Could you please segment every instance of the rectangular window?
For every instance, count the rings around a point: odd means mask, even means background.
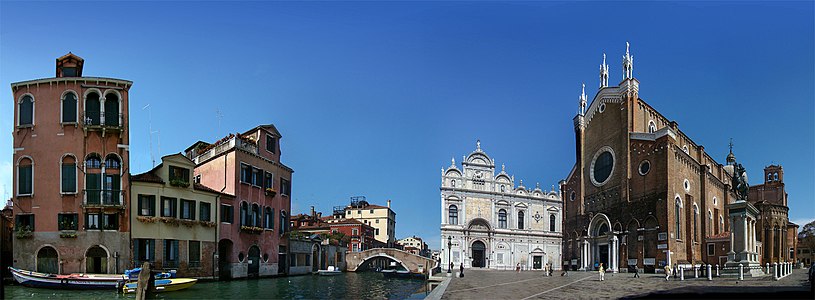
[[[139,206],[138,215],[141,216],[155,216],[155,195],[146,195],[138,194],[138,208]]]
[[[151,239],[134,239],[133,252],[134,250],[134,257],[138,266],[141,266],[143,262],[152,262],[155,258],[155,240]]]
[[[33,182],[32,173],[32,165],[27,165],[23,166],[18,166],[18,195],[32,195],[32,185],[33,187],[32,180]]]
[[[75,67],[62,67],[62,77],[77,77],[77,68]]]
[[[71,93],[67,93],[62,101],[62,123],[77,123],[77,103],[76,96]]]
[[[74,213],[59,213],[58,216],[58,230],[78,230],[78,214]]]
[[[352,230],[352,236],[357,236],[358,234],[358,229],[354,228]]]
[[[203,221],[207,222],[211,221],[211,203],[201,202],[200,206],[200,210],[199,215],[200,213],[200,221]]]
[[[273,182],[273,174],[269,172],[266,172],[265,175],[265,179],[264,188],[270,188],[274,189]]]
[[[714,256],[715,254],[715,245],[713,243],[709,243],[707,247],[707,256]]]
[[[358,246],[355,242],[353,245],[352,243],[352,252],[358,252]]]
[[[170,181],[171,185],[177,186],[181,185],[181,186],[189,184],[189,176],[190,172],[189,169],[178,167],[173,166],[169,166],[169,173]]]
[[[163,268],[173,268],[178,267],[179,257],[178,249],[179,249],[179,240],[164,240],[164,255]]]
[[[62,193],[76,193],[76,163],[62,163],[61,189]]]
[[[228,205],[221,205],[221,222],[228,223],[233,223],[234,221],[234,210],[232,206]]]
[[[35,226],[34,217],[36,217],[32,214],[28,214],[24,215],[17,215],[16,218],[16,222],[15,229],[17,230],[30,231],[34,231]]]
[[[177,215],[176,198],[162,197],[161,198],[161,216],[164,217],[176,217]]]
[[[281,195],[291,195],[291,183],[287,179],[281,178]]]
[[[266,134],[266,150],[272,153],[275,153],[276,144],[276,140],[274,136]]]
[[[264,171],[260,169],[256,168],[252,168],[252,185],[260,187],[261,185],[262,187],[262,178]]]
[[[118,219],[119,214],[104,214],[104,227],[102,227],[106,230],[118,230],[119,228],[118,223],[119,217]]]
[[[121,195],[120,184],[121,184],[119,175],[104,175],[104,181],[103,203],[107,205],[121,205]]]
[[[247,165],[248,164],[241,163],[241,182],[244,183],[251,183],[252,170],[251,166]]]
[[[188,261],[189,267],[196,268],[201,266],[200,247],[200,241],[189,241],[188,246]]]
[[[265,219],[265,223],[264,223],[267,229],[273,229],[274,227],[274,209],[272,208],[267,207],[265,213],[264,217]]]
[[[98,214],[86,214],[86,227],[85,225],[86,230],[96,230],[101,229],[100,224],[100,215]]]
[[[181,199],[181,211],[180,218],[182,219],[195,220],[195,211],[196,213],[195,206],[195,201],[193,200],[187,200]]]

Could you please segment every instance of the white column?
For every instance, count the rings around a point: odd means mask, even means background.
[[[747,217],[748,216],[744,215],[742,217],[742,222],[744,227],[743,232],[743,236],[744,240],[743,245],[745,247],[744,251],[747,251],[749,246],[748,245],[748,226]]]
[[[618,274],[619,270],[619,240],[618,238],[615,234],[612,238],[613,246],[614,244],[613,261],[613,272]]]
[[[665,250],[667,257],[666,261],[669,266],[671,265],[671,251],[669,250]]]

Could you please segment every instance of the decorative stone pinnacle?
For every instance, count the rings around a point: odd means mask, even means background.
[[[455,166],[455,161],[454,157],[452,158],[451,159],[451,166]]]
[[[476,145],[477,143],[477,151],[480,151],[481,150],[480,143],[480,139],[478,139]]]
[[[506,171],[505,170],[505,165],[504,164],[500,165],[502,166],[502,172]]]

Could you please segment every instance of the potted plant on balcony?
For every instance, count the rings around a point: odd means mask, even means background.
[[[170,180],[170,185],[173,186],[186,188],[189,187],[189,182],[179,179],[175,179],[175,178]]]
[[[75,238],[77,237],[77,233],[74,231],[70,231],[66,232],[61,232],[60,234],[60,238]]]
[[[33,236],[33,234],[32,230],[30,226],[26,225],[27,226],[22,226],[17,229],[15,233],[15,234],[18,239],[22,239],[29,238]]]
[[[137,220],[144,223],[155,223],[157,220],[157,218],[152,216],[137,216]]]
[[[274,188],[268,187],[269,188],[265,188],[265,194],[269,196],[275,196],[277,192],[276,191]]]

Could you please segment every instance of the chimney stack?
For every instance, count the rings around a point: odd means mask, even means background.
[[[311,209],[311,216],[314,217],[316,216],[315,212],[315,208],[312,204]]]
[[[389,200],[391,199],[387,200],[387,207],[390,208],[391,206],[391,200]]]

